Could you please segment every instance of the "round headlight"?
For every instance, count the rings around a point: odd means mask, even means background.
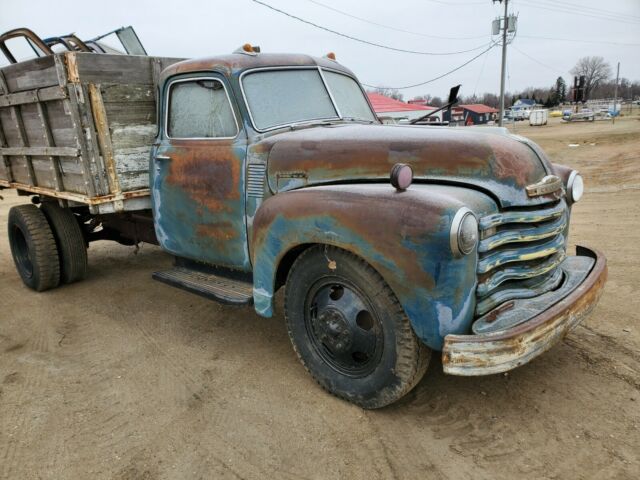
[[[568,180],[567,187],[568,192],[570,200],[574,203],[580,200],[584,192],[584,182],[582,176],[575,170],[571,172]]]
[[[452,223],[450,235],[450,243],[451,249],[455,257],[459,257],[470,254],[476,246],[478,241],[478,223],[474,214],[467,208],[461,208],[455,215]]]

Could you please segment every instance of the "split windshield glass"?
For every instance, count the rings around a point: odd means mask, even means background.
[[[351,77],[323,69],[326,85],[317,67],[309,69],[294,69],[264,70],[248,73],[242,77],[242,86],[254,125],[258,130],[262,130],[316,120],[349,119],[372,121],[376,120],[360,87]],[[331,89],[331,96],[327,88]]]

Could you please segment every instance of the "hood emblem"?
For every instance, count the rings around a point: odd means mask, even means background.
[[[546,195],[555,192],[563,188],[562,180],[558,177],[554,175],[549,175],[544,177],[541,181],[537,182],[537,183],[526,186],[526,190],[529,197],[532,197]]]

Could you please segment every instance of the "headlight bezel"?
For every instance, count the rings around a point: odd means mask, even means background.
[[[579,201],[582,197],[584,193],[584,179],[577,170],[572,170],[567,181],[567,192],[571,203],[575,203]]]
[[[450,247],[454,257],[459,258],[466,256],[472,253],[478,245],[479,239],[479,223],[475,214],[468,207],[462,207],[455,214],[451,224],[450,235]],[[473,232],[475,233],[473,245],[466,249],[462,244],[461,237],[465,223],[465,221],[469,218],[473,219]]]

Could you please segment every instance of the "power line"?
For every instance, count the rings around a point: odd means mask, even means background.
[[[543,3],[558,5],[567,8],[578,8],[582,10],[590,10],[594,12],[611,16],[615,16],[623,18],[635,18],[640,20],[640,16],[625,14],[627,13],[615,12],[595,7],[589,7],[582,4],[578,4],[564,1],[556,0],[553,2],[543,0]]]
[[[567,73],[555,68],[550,66],[538,60],[524,52],[512,44],[512,48],[519,52],[519,53],[533,61],[538,64],[556,72],[556,73],[565,74]]]
[[[450,52],[429,52],[409,50],[397,48],[365,40],[346,34],[339,32],[304,19],[279,9],[259,0],[251,0],[255,3],[259,4],[279,13],[296,20],[314,27],[351,40],[389,50],[398,52],[415,54],[419,55],[440,56],[452,55],[466,53],[478,50],[485,47],[490,44],[484,44],[474,48],[460,51]]]
[[[435,3],[436,3],[448,6],[462,6],[481,5],[485,5],[488,3],[487,2],[483,0],[479,1],[469,2],[455,2],[440,0],[426,0]]]
[[[349,13],[338,9],[315,0],[306,0],[309,2],[321,7],[335,12],[347,17],[351,18],[373,25],[390,30],[428,38],[432,38],[450,40],[464,40],[471,39],[486,38],[487,34],[483,35],[464,37],[451,37],[432,35],[399,28],[375,22]]]
[[[617,21],[617,22],[629,24],[636,25],[640,24],[640,22],[634,21],[629,21],[625,19],[613,17],[610,17],[598,14],[592,14],[585,12],[577,11],[574,9],[565,8],[557,5],[552,6],[550,5],[546,5],[544,6],[537,3],[528,3],[527,0],[520,0],[522,6],[530,8],[537,8],[545,10],[559,13],[563,13],[573,15],[577,15],[594,18],[601,20]]]
[[[537,39],[559,41],[573,42],[580,43],[599,44],[603,44],[619,46],[640,46],[640,43],[630,43],[612,42],[606,41],[588,40],[578,39],[562,38],[541,36],[531,35],[522,35],[521,33],[520,37],[525,38]]]
[[[487,59],[489,54],[489,50],[487,50],[482,63],[482,66],[475,85],[473,95],[475,96],[479,82],[483,74]]]
[[[603,13],[607,15],[613,15],[625,18],[630,17],[636,18],[640,20],[640,16],[636,15],[629,15],[625,13],[619,12],[612,12],[611,10],[607,10],[603,8],[592,7],[588,7],[584,5],[575,3],[568,2],[557,0],[553,4],[559,4],[564,6],[571,7],[579,8],[583,10],[592,10],[596,13]]]
[[[629,15],[614,13],[609,12],[605,10],[595,10],[589,11],[587,7],[578,6],[578,7],[560,4],[555,1],[541,0],[521,0],[526,4],[523,6],[527,6],[565,13],[585,16],[605,20],[618,21],[624,23],[635,24],[640,18]]]
[[[451,74],[459,70],[465,66],[471,63],[493,48],[497,44],[493,41],[490,46],[485,50],[475,56],[469,60],[455,68],[443,74],[428,80],[415,84],[398,87],[388,87],[376,86],[363,83],[361,84],[370,88],[389,88],[395,90],[400,90],[412,88],[425,85],[431,83]]]

